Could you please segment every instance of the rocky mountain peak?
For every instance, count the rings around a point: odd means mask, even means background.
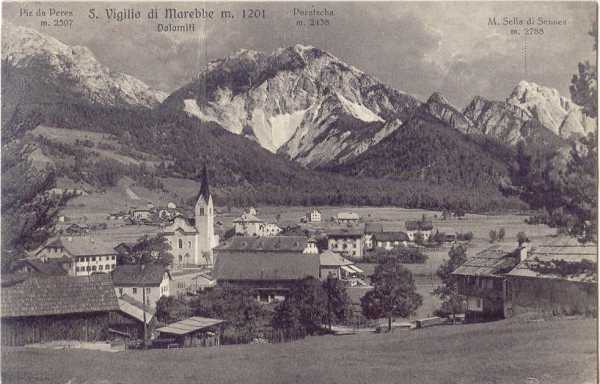
[[[442,121],[448,125],[465,133],[470,133],[472,126],[471,121],[466,117],[443,96],[438,92],[434,92],[422,107],[424,111]]]
[[[12,69],[3,80],[9,84],[22,78],[28,83],[34,80],[44,85],[44,91],[31,96],[25,88],[21,97],[29,98],[31,102],[53,103],[57,100],[79,102],[84,101],[110,106],[133,107],[155,107],[166,97],[165,93],[152,89],[138,79],[123,73],[114,72],[99,62],[87,47],[77,46],[70,46],[52,37],[32,29],[7,23],[2,27],[2,58],[5,65]]]

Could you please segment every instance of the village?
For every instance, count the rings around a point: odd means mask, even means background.
[[[336,215],[327,216],[318,208],[305,208],[305,214],[294,220],[262,220],[258,209],[250,207],[225,224],[214,204],[205,167],[192,211],[170,202],[160,207],[151,203],[122,212],[106,212],[106,221],[115,223],[104,237],[107,226],[70,223],[60,216],[56,235],[11,266],[11,272],[2,278],[2,346],[78,347],[112,351],[131,349],[205,347],[233,344],[287,342],[308,336],[390,332],[395,329],[418,330],[428,327],[475,323],[528,316],[594,316],[597,310],[596,246],[567,236],[557,236],[548,230],[530,239],[522,232],[508,236],[504,227],[490,232],[489,239],[477,243],[456,214],[449,212],[403,221],[375,221],[368,208],[335,209]],[[395,297],[380,286],[387,284],[405,285],[412,302]],[[319,317],[307,319],[303,311],[320,313]],[[401,304],[386,307],[377,303],[387,300]],[[232,306],[231,312],[214,310],[219,306]],[[462,229],[451,232],[440,227]],[[321,298],[314,290],[324,290]],[[221,317],[206,315],[219,312]]]

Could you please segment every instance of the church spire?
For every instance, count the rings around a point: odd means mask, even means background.
[[[206,166],[207,165],[204,165],[201,178],[201,187],[198,195],[196,200],[198,200],[202,198],[206,201],[208,201],[210,194],[209,188],[208,177]]]

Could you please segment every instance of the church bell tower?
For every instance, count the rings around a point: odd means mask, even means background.
[[[201,187],[196,199],[195,212],[195,226],[198,233],[195,246],[194,264],[201,265],[205,265],[214,266],[212,247],[216,246],[214,232],[214,210],[212,198],[210,194],[207,171],[206,166],[204,166],[201,179]]]

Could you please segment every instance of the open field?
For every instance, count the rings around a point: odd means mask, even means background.
[[[265,345],[243,345],[209,348],[139,351],[113,353],[79,350],[2,349],[2,382],[7,384],[64,383],[144,383],[241,383],[245,384],[286,383],[459,383],[463,384],[474,383],[558,383],[579,384],[596,382],[596,352],[597,346],[596,321],[592,319],[537,322],[521,322],[514,320],[468,325],[443,326],[420,330],[397,330],[390,334],[362,334],[347,336],[321,336],[287,344]]]

